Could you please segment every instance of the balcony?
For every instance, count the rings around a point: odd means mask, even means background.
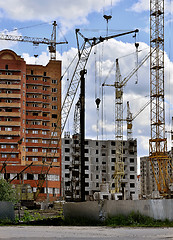
[[[12,108],[21,108],[21,103],[10,103],[0,102],[0,107],[4,107],[3,108],[5,107]]]
[[[21,113],[19,112],[0,112],[0,117],[20,117]]]
[[[31,98],[26,98],[26,102],[38,102],[42,103],[43,99],[41,98],[33,98],[29,97]]]
[[[4,135],[11,136],[9,135],[14,136],[20,136],[20,131],[0,131],[0,135]]]
[[[29,157],[30,156],[39,157],[39,156],[48,158],[51,157],[60,157],[60,154],[58,153],[50,153],[36,152],[26,152],[26,156]]]
[[[20,99],[21,98],[21,94],[10,93],[6,94],[8,93],[0,93],[0,98],[11,98]]]
[[[15,121],[14,121],[0,121],[0,126],[19,126],[20,128],[21,122]]]
[[[21,80],[21,76],[17,75],[2,75],[4,74],[0,75],[0,80]]]
[[[0,84],[0,89],[15,89],[20,90],[21,89],[21,85],[13,84]]]

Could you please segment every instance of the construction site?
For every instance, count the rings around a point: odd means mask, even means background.
[[[57,202],[65,202],[65,215],[74,217],[80,208],[81,214],[91,214],[95,219],[103,218],[111,214],[129,212],[136,209],[147,215],[158,218],[172,218],[168,210],[168,215],[161,215],[155,214],[161,206],[172,206],[173,191],[172,164],[173,159],[172,149],[168,149],[165,125],[165,102],[164,43],[165,39],[164,32],[164,0],[150,0],[150,50],[139,62],[140,44],[136,41],[139,30],[135,29],[111,35],[109,31],[109,23],[113,15],[104,13],[103,17],[107,25],[106,36],[92,37],[85,36],[79,28],[75,30],[77,46],[77,54],[68,66],[73,68],[69,77],[67,70],[62,74],[62,60],[57,60],[56,51],[56,46],[68,44],[67,40],[61,42],[57,41],[56,32],[57,24],[54,20],[51,39],[43,38],[35,38],[0,34],[0,40],[9,41],[29,42],[37,45],[43,44],[49,47],[50,59],[46,66],[36,64],[27,64],[23,58],[10,49],[0,50],[0,177],[11,183],[16,188],[21,204],[28,207],[41,206],[45,203],[49,206]],[[134,44],[135,66],[125,77],[121,75],[121,66],[117,57],[113,66],[107,71],[108,75],[115,68],[115,77],[110,84],[106,82],[107,77],[97,87],[100,92],[95,94],[95,113],[92,117],[96,120],[96,134],[94,138],[87,137],[86,120],[86,114],[87,63],[93,51],[96,56],[96,47],[112,39],[123,39],[124,35],[134,37]],[[149,60],[149,67],[150,79],[148,79],[149,89],[149,100],[132,115],[131,108],[132,104],[129,99],[124,104],[123,95],[129,80],[133,77],[138,84],[138,72]],[[148,156],[138,157],[138,139],[133,136],[133,122],[146,108],[150,109],[150,121],[146,125],[150,128],[149,151]],[[98,135],[99,121],[104,124],[104,98],[103,94],[105,90],[113,89],[115,96],[113,100],[114,110],[114,139],[105,139],[102,126],[102,138]],[[62,86],[66,77],[68,81],[66,91],[62,97]],[[109,199],[110,204],[99,204]],[[69,121],[73,128],[68,132]],[[158,209],[153,210],[156,203]],[[169,200],[169,205],[165,201]],[[147,210],[142,210],[147,206]],[[158,205],[155,201],[159,201]]]

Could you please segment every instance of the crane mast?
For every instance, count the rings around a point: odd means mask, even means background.
[[[151,137],[149,141],[149,157],[159,192],[162,194],[167,194],[169,189],[168,184],[169,184],[167,168],[168,157],[167,152],[167,140],[165,137],[165,114],[164,91],[164,0],[150,0],[150,52],[152,52],[153,48],[157,49],[150,55],[150,115],[151,133]]]

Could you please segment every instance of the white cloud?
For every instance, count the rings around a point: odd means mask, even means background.
[[[35,20],[49,21],[52,20],[59,19],[59,21],[65,28],[69,28],[77,24],[82,24],[86,23],[88,14],[94,12],[99,12],[105,7],[110,6],[110,1],[100,0],[84,0],[86,1],[78,0],[62,0],[64,1],[58,0],[36,0],[38,1],[32,0],[9,0],[3,1],[5,0],[0,0],[0,6],[2,13],[2,15],[5,19],[6,17],[20,21]],[[113,6],[122,0],[113,0],[112,2]]]
[[[18,43],[14,41],[0,40],[0,49],[3,50],[1,49],[6,49],[10,48],[10,49],[14,47],[14,46]],[[1,32],[0,37],[2,36],[4,39],[4,35],[18,36],[22,35],[16,30],[17,31],[9,31],[5,29],[2,31]]]
[[[149,9],[150,4],[149,6],[149,0],[140,0],[138,1],[136,2],[138,3],[133,4],[131,8],[130,9],[136,12],[148,11]]]
[[[140,12],[147,11],[150,9],[150,0],[139,0],[135,3],[134,3],[130,9],[131,10],[136,12]],[[167,13],[171,13],[172,15],[173,5],[170,0],[165,0],[165,12]]]

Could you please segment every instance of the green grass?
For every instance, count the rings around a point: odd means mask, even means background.
[[[46,226],[97,226],[118,227],[173,227],[173,221],[166,220],[162,221],[160,220],[156,220],[150,217],[142,215],[142,214],[133,212],[127,216],[121,215],[116,215],[118,216],[108,218],[104,221],[96,221],[91,219],[81,218],[68,218],[64,219],[63,217],[59,216],[48,218],[41,217],[39,213],[34,213],[36,214],[32,215],[27,211],[25,211],[23,216],[21,220],[17,219],[16,217],[15,222],[12,222],[6,219],[7,220],[1,220],[0,222],[0,226],[7,225],[18,225],[20,224],[25,225]]]
[[[109,218],[105,220],[105,226],[116,227],[126,226],[135,227],[173,227],[173,221],[166,220],[162,221],[160,220],[156,220],[150,217],[142,215],[143,214],[137,213],[132,212],[130,215],[126,216],[122,215],[118,215],[114,217]]]

